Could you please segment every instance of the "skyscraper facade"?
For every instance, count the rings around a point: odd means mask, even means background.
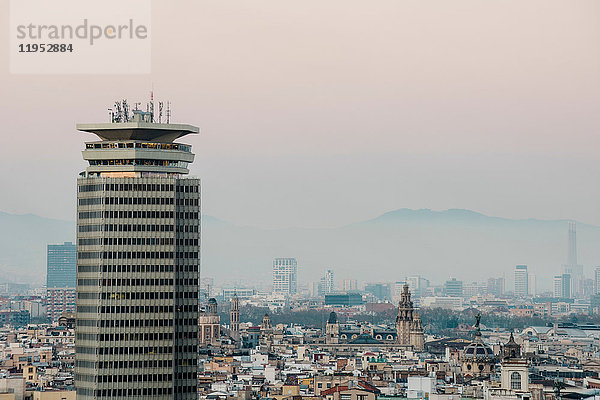
[[[572,286],[573,288],[572,281],[572,276],[569,274],[563,274],[561,277],[561,297],[564,298],[569,298],[573,297]]]
[[[558,275],[553,277],[553,297],[557,298],[561,298],[562,296],[562,275]]]
[[[295,258],[275,258],[273,262],[273,292],[277,294],[292,295],[297,293],[297,262]]]
[[[322,296],[332,293],[334,290],[334,275],[333,270],[329,269],[321,279],[319,283],[319,295]]]
[[[56,322],[63,313],[75,311],[76,264],[77,258],[77,252],[76,245],[70,242],[66,242],[62,244],[47,245],[46,303],[47,301],[47,315],[51,321]]]
[[[487,293],[490,295],[496,296],[500,296],[504,295],[504,289],[505,283],[504,278],[500,277],[501,278],[489,278],[487,282]]]
[[[517,265],[515,268],[515,277],[514,286],[515,284],[514,294],[517,296],[527,296],[529,293],[529,281],[528,270],[527,265]]]
[[[66,242],[63,244],[52,244],[47,246],[47,275],[46,288],[75,288],[76,284],[76,268],[77,252],[76,245],[70,242]]]
[[[445,292],[447,296],[458,297],[462,297],[463,295],[463,282],[459,281],[455,278],[451,278],[450,280],[446,281],[445,286]]]
[[[584,281],[585,279],[583,271],[583,265],[578,264],[577,251],[576,222],[569,222],[568,227],[567,258],[567,263],[562,266],[562,275],[566,274],[570,275],[570,290],[569,288],[570,297],[583,297],[584,285]]]
[[[197,399],[198,308],[200,233],[200,183],[198,179],[186,177],[188,164],[194,159],[190,146],[173,142],[184,135],[198,133],[198,128],[188,125],[156,123],[151,113],[136,111],[130,119],[124,103],[111,123],[77,125],[78,130],[97,135],[100,140],[87,143],[82,155],[90,164],[78,179],[77,235],[78,239],[75,384],[78,399]]]
[[[595,293],[598,294],[600,293],[600,266],[599,266],[595,268],[594,283],[595,281]]]

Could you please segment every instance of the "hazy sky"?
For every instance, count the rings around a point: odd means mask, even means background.
[[[203,212],[235,223],[269,227],[292,226],[333,226],[370,218],[396,208],[467,208],[493,215],[515,218],[571,218],[600,225],[598,151],[600,143],[600,1],[515,0],[497,1],[466,0],[288,1],[157,0],[153,2],[153,62],[151,75],[11,75],[8,71],[8,31],[0,28],[0,112],[2,143],[0,150],[0,211],[75,219],[75,179],[85,165],[80,154],[84,141],[94,137],[75,131],[76,122],[105,122],[108,109],[117,98],[144,102],[153,83],[156,97],[173,102],[173,121],[198,125],[203,134],[189,138],[197,157],[191,173],[203,179]],[[8,25],[8,0],[0,0],[0,23]]]

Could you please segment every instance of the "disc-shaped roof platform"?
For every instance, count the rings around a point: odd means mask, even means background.
[[[188,124],[171,124],[153,123],[141,121],[131,121],[133,122],[113,123],[79,124],[76,125],[77,130],[95,134],[103,140],[107,141],[128,140],[140,140],[160,142],[171,142],[180,137],[190,134],[199,134],[199,128]]]

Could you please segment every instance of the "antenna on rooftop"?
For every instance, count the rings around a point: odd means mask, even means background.
[[[151,92],[150,97],[149,110],[147,110],[150,114],[150,122],[153,123],[154,123],[154,105],[153,92]]]
[[[116,112],[114,115],[113,120],[113,122],[117,122],[118,123],[122,122],[123,116],[122,105],[121,103],[117,101],[114,106],[115,106]]]
[[[122,102],[123,110],[123,122],[129,122],[129,106],[127,102],[128,101],[124,99]]]

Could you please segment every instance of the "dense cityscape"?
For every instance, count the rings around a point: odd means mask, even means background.
[[[248,399],[259,398],[286,399],[369,400],[393,398],[426,399],[581,399],[600,395],[600,266],[591,277],[577,259],[576,223],[565,223],[565,263],[554,271],[553,291],[537,290],[536,277],[525,265],[511,266],[485,281],[451,278],[441,284],[433,284],[440,279],[412,273],[393,282],[361,282],[343,273],[343,266],[330,266],[311,282],[298,282],[302,259],[273,256],[271,285],[225,285],[200,272],[200,180],[188,175],[188,164],[194,160],[191,146],[174,140],[199,132],[197,127],[163,121],[154,114],[154,101],[145,110],[132,110],[125,101],[116,103],[108,123],[77,124],[78,131],[95,135],[99,140],[86,142],[83,156],[89,165],[77,180],[77,242],[47,244],[46,284],[42,287],[6,283],[0,286],[0,399],[96,399],[103,398]],[[504,275],[510,274],[514,284],[508,287]]]

